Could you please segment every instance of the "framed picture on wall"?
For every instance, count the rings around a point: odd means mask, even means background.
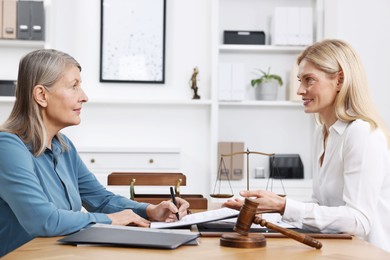
[[[100,82],[122,82],[145,83],[164,83],[165,67],[165,22],[166,0],[101,0],[101,31],[100,66]]]

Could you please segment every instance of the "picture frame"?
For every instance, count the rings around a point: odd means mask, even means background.
[[[101,0],[101,23],[100,66],[100,82],[135,83],[152,83],[163,84],[165,81],[165,26],[166,0]]]

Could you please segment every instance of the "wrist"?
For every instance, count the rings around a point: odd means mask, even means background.
[[[280,200],[280,208],[279,212],[282,216],[284,214],[286,206],[286,199],[285,197],[281,197]]]
[[[150,204],[146,207],[145,211],[146,215],[146,217],[149,221],[150,220],[150,216],[152,215],[153,206],[154,205]]]

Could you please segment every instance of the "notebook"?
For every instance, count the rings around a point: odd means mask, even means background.
[[[199,237],[199,233],[195,232],[186,232],[166,230],[162,231],[163,230],[158,231],[147,228],[125,227],[118,228],[113,226],[109,227],[102,225],[95,225],[81,230],[58,240],[58,242],[65,244],[82,245],[80,244],[96,245],[132,247],[149,248],[174,249],[184,244],[191,242]]]
[[[191,214],[184,216],[181,220],[173,222],[151,222],[151,228],[159,229],[168,228],[173,228],[187,226],[219,220],[226,219],[239,216],[239,211],[233,209],[227,208],[220,208],[218,209],[201,212]]]

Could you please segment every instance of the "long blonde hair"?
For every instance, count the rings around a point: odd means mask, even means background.
[[[366,121],[370,124],[372,129],[380,128],[386,136],[388,148],[390,145],[390,133],[383,120],[376,108],[370,94],[365,72],[363,65],[356,51],[347,43],[343,41],[334,39],[328,39],[313,44],[304,50],[299,56],[297,60],[298,66],[303,59],[309,61],[320,70],[333,77],[342,70],[343,75],[342,86],[335,100],[335,107],[336,117],[341,121],[350,122],[359,119]]]
[[[52,49],[41,49],[29,53],[22,58],[19,65],[18,77],[16,91],[16,99],[12,110],[9,117],[0,128],[0,131],[12,133],[18,135],[23,142],[28,145],[34,155],[38,156],[45,151],[47,142],[47,134],[38,103],[33,99],[33,90],[36,85],[42,85],[50,89],[62,76],[64,71],[67,66],[72,65],[77,66],[81,72],[81,67],[77,61],[68,54]],[[56,136],[62,144],[63,149],[67,148],[59,132]]]

